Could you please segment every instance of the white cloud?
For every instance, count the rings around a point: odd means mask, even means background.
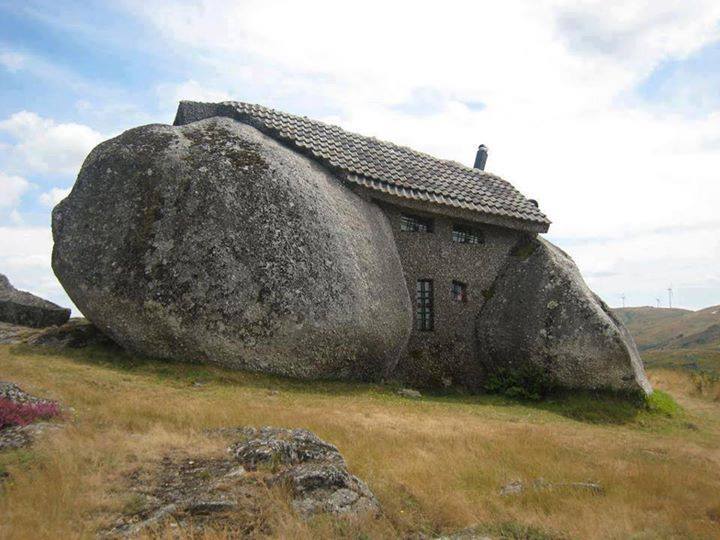
[[[18,205],[23,194],[29,189],[31,184],[24,178],[16,175],[10,175],[0,172],[0,208],[13,208]]]
[[[12,138],[13,142],[0,149],[0,158],[4,158],[5,167],[26,174],[36,173],[76,174],[84,158],[93,147],[103,140],[104,136],[87,126],[74,123],[58,123],[52,119],[42,117],[33,112],[21,111],[0,122],[0,132],[4,132]]]
[[[662,305],[667,306],[667,288],[672,286],[674,293],[674,306],[702,307],[720,303],[720,222],[712,222],[698,226],[647,232],[625,238],[621,236],[565,246],[583,271],[590,286],[612,302],[618,304],[623,293],[627,294],[629,305],[655,305],[655,299],[660,298]],[[633,289],[628,289],[628,283],[633,284]]]
[[[712,286],[720,266],[720,253],[711,238],[719,229],[698,230],[697,225],[715,221],[720,193],[720,110],[705,116],[661,113],[642,104],[632,93],[663,62],[681,60],[720,39],[720,4],[715,0],[639,0],[504,2],[383,2],[341,3],[324,0],[299,3],[251,1],[229,4],[220,0],[197,0],[182,2],[129,2],[137,14],[155,24],[158,31],[205,65],[184,90],[207,99],[218,93],[201,88],[223,88],[237,100],[250,99],[297,113],[322,116],[355,131],[403,143],[434,154],[471,164],[478,143],[490,145],[488,169],[503,176],[537,200],[553,220],[552,235],[578,258],[579,265],[589,276],[614,275],[610,278],[591,278],[591,283],[607,296],[622,291],[666,288],[671,281],[690,287]],[[426,111],[417,110],[417,95],[433,97]],[[483,103],[481,111],[464,105],[468,102]]]
[[[15,226],[13,227],[0,227],[0,271],[8,277],[13,285],[19,289],[28,291],[59,304],[73,309],[74,315],[78,315],[78,311],[73,305],[52,272],[50,263],[53,244],[51,230],[47,227],[33,227]]]
[[[9,71],[13,73],[18,71],[24,67],[26,63],[26,57],[19,53],[11,51],[4,51],[0,53],[0,64],[4,67]]]
[[[52,208],[55,206],[66,197],[68,196],[71,190],[70,188],[59,188],[55,187],[50,190],[41,194],[39,197],[39,201],[44,207],[48,208]]]

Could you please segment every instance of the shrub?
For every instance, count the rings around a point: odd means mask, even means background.
[[[694,394],[703,397],[709,398],[715,401],[720,401],[720,377],[715,373],[704,371],[695,372],[690,374],[692,384],[694,388]]]
[[[499,393],[511,398],[538,400],[550,393],[555,389],[554,382],[550,379],[545,371],[531,365],[527,365],[514,369],[504,369],[498,368],[489,374],[485,383],[485,390],[491,393]]]
[[[25,403],[18,403],[4,398],[0,398],[0,429],[13,426],[24,426],[41,419],[47,419],[60,415],[60,409],[57,403],[51,402]]]

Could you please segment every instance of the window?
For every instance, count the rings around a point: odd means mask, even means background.
[[[418,280],[416,286],[416,329],[422,331],[432,331],[434,323],[433,318],[433,280]]]
[[[454,242],[470,244],[480,244],[484,243],[484,236],[481,230],[470,226],[455,224],[453,224],[452,239]]]
[[[401,231],[413,232],[432,233],[433,231],[433,220],[429,218],[425,218],[414,215],[402,214],[400,220],[400,227]]]
[[[467,285],[461,282],[457,281],[453,281],[451,291],[452,295],[452,299],[457,302],[467,302]]]

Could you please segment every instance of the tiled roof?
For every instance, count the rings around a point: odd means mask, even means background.
[[[345,131],[339,127],[257,105],[239,102],[203,103],[183,101],[179,106],[175,124],[179,125],[214,116],[226,116],[254,126],[272,137],[292,145],[326,165],[344,173],[348,181],[394,196],[458,208],[478,213],[501,218],[511,226],[543,232],[547,230],[550,223],[544,214],[509,183],[498,176],[451,161],[439,159],[406,147]]]

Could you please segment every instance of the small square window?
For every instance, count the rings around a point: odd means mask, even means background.
[[[453,281],[451,290],[452,296],[453,301],[460,302],[467,302],[467,285],[461,282],[457,281]]]
[[[433,220],[429,218],[425,218],[417,215],[402,214],[400,220],[400,227],[401,231],[411,232],[432,233],[433,231]]]
[[[452,238],[453,242],[471,244],[484,244],[484,236],[481,230],[474,227],[457,224],[453,224]]]

